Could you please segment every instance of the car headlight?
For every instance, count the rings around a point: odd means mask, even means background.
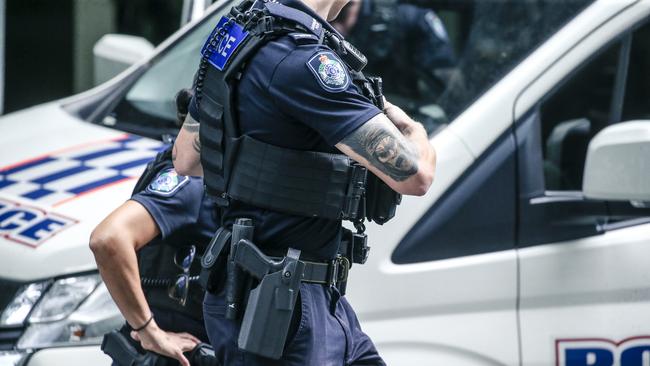
[[[49,284],[49,280],[41,282],[28,284],[19,289],[18,293],[11,302],[5,309],[0,316],[0,327],[5,327],[22,326],[26,318]]]
[[[55,282],[42,298],[32,312],[29,318],[30,323],[41,323],[61,320],[69,316],[80,304],[85,299],[93,292],[101,280],[100,275],[95,274],[85,276],[71,277],[60,279]]]
[[[31,301],[35,296],[36,287],[27,297],[27,290],[20,292],[13,302],[23,304],[15,307],[20,310],[4,311],[9,314],[6,319],[11,319],[14,324],[21,318],[25,320],[24,312],[29,314],[26,320],[27,326],[17,345],[16,349],[34,349],[48,347],[55,345],[86,344],[100,344],[104,334],[120,326],[124,320],[98,274],[90,274],[60,279],[51,284],[37,300]],[[28,300],[17,300],[21,296]]]

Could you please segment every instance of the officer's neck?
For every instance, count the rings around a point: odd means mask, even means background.
[[[301,0],[301,1],[319,15],[323,20],[329,21],[329,16],[333,7],[335,3],[335,0]]]

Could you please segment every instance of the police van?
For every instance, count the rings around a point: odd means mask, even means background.
[[[558,365],[577,366],[650,365],[650,146],[650,0],[416,1],[402,0],[388,5],[420,7],[426,24],[453,45],[457,62],[440,73],[444,88],[432,94],[423,81],[407,92],[386,84],[386,96],[423,122],[439,155],[436,181],[425,198],[405,197],[394,220],[382,226],[368,225],[372,253],[366,266],[353,266],[348,297],[388,365]],[[216,1],[202,20],[187,25],[157,48],[153,55],[98,87],[80,95],[10,114],[0,119],[0,297],[0,365],[110,365],[98,346],[102,335],[123,321],[100,279],[87,241],[93,227],[126,199],[145,164],[163,145],[163,136],[177,133],[173,96],[182,87],[190,86],[202,43],[233,0]],[[379,15],[368,13],[373,38],[386,40],[409,29],[385,11]],[[408,56],[388,50],[389,58]],[[386,41],[380,51],[396,45]],[[421,46],[411,56],[420,57]],[[404,36],[407,43],[418,37]]]

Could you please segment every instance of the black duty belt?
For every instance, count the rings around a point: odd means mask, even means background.
[[[347,281],[350,265],[349,259],[340,256],[328,262],[322,262],[300,261],[305,265],[302,277],[300,282],[323,284],[335,286],[339,283]],[[279,260],[282,258],[273,258]]]

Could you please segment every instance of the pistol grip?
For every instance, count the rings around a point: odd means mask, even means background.
[[[276,271],[282,267],[282,262],[278,262],[273,260],[260,251],[253,243],[246,239],[242,239],[237,243],[233,259],[235,263],[241,267],[245,271],[260,281],[266,274]]]

